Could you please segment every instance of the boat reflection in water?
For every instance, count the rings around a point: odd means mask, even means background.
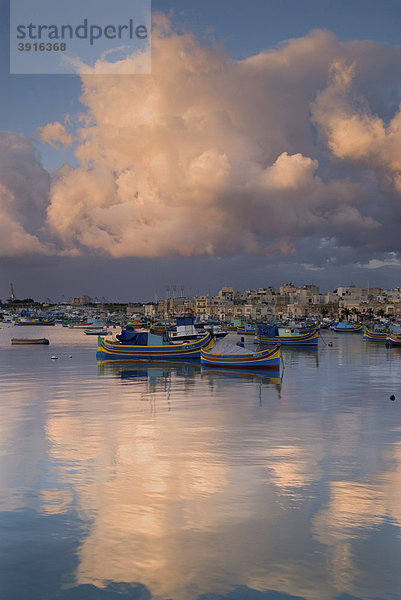
[[[202,366],[201,371],[201,375],[210,377],[217,376],[223,379],[231,380],[234,379],[256,379],[265,384],[276,386],[279,391],[281,389],[282,377],[278,376],[274,377],[270,377],[265,374],[267,373],[257,369],[237,369],[223,368],[219,369],[214,367]]]
[[[260,385],[274,387],[280,394],[282,381],[282,376],[271,377],[259,369],[222,369],[194,364],[194,362],[182,363],[173,362],[169,363],[138,363],[134,365],[123,362],[98,361],[98,376],[115,377],[121,379],[123,383],[145,385],[148,392],[169,391],[173,379],[177,381],[182,380],[186,391],[195,384],[200,375],[209,379],[209,385],[212,389],[216,385],[229,388],[241,380],[256,380]]]
[[[194,383],[196,375],[200,373],[200,365],[193,362],[172,362],[160,363],[150,362],[138,363],[98,361],[98,375],[122,379],[122,383],[143,385],[145,383],[148,392],[165,391],[171,384],[171,379],[183,380],[185,391]]]
[[[129,364],[123,361],[119,362],[98,361],[98,375],[111,375],[118,376],[124,380],[131,380],[157,378],[165,378],[170,376],[174,372],[177,376],[186,377],[194,377],[196,373],[200,372],[200,365],[193,362],[179,362],[175,361],[171,363],[167,362],[159,363],[143,363]]]

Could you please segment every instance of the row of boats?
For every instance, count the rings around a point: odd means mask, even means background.
[[[114,361],[162,361],[198,359],[203,366],[218,367],[224,367],[234,369],[267,369],[275,371],[280,371],[280,345],[318,346],[319,329],[315,327],[291,328],[280,328],[276,325],[259,327],[255,334],[250,328],[242,330],[238,327],[235,333],[246,334],[254,333],[255,343],[267,345],[272,347],[255,351],[244,347],[244,343],[235,344],[227,342],[225,338],[227,331],[223,331],[214,327],[207,331],[200,332],[195,329],[193,317],[187,316],[177,319],[176,330],[167,337],[161,330],[156,334],[157,329],[143,330],[128,326],[122,329],[121,334],[117,335],[115,340],[104,339],[101,335],[98,339],[97,359],[103,362]]]
[[[262,325],[256,328],[236,329],[237,334],[253,335],[255,344],[270,346],[270,348],[254,351],[244,347],[244,343],[231,344],[214,336],[212,331],[202,333],[201,337],[177,341],[177,339],[156,334],[148,330],[138,330],[133,327],[127,327],[113,340],[106,340],[99,335],[98,341],[97,360],[102,361],[140,361],[200,359],[201,364],[205,366],[254,369],[259,368],[280,370],[280,350],[282,346],[318,348],[320,327],[310,325],[294,326]],[[329,325],[331,330],[338,333],[353,334],[363,333],[365,339],[372,341],[385,341],[389,345],[401,345],[401,331],[396,331],[397,325],[391,330],[381,331],[367,328],[362,325],[337,322]]]
[[[317,348],[320,330],[329,328],[334,332],[350,334],[362,333],[365,340],[372,341],[383,341],[390,345],[401,345],[401,327],[374,328],[370,329],[360,324],[336,322],[317,325],[313,323],[296,324],[283,326],[273,325],[260,325],[256,327],[246,324],[236,328],[236,333],[242,336],[252,335],[254,343],[271,347],[256,351],[244,347],[244,337],[241,344],[228,344],[224,338],[228,333],[220,327],[212,327],[208,330],[195,328],[193,315],[185,315],[178,318],[174,328],[149,328],[145,329],[129,326],[123,327],[120,334],[114,339],[103,339],[110,332],[101,322],[70,323],[69,327],[84,329],[86,335],[98,335],[97,360],[102,361],[144,361],[199,360],[205,366],[254,369],[259,368],[280,370],[280,346],[296,346]],[[30,343],[49,343],[44,338]],[[16,339],[13,343],[27,343],[28,340]]]
[[[401,331],[394,330],[388,329],[384,331],[374,330],[367,328],[365,328],[363,335],[364,340],[370,342],[380,342],[384,343],[388,346],[401,347]]]
[[[216,342],[211,331],[198,340],[178,343],[165,342],[161,336],[143,331],[133,331],[123,330],[121,334],[116,336],[117,340],[107,340],[100,336],[98,340],[97,361],[146,361],[150,362],[158,360],[165,361],[196,359],[200,359],[201,364],[205,366],[253,369],[261,368],[279,371],[280,367],[280,346],[258,352],[254,352],[234,344],[227,344],[224,340]]]

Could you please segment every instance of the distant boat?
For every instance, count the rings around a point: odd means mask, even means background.
[[[280,370],[280,348],[269,349],[259,352],[254,352],[238,346],[232,345],[228,345],[224,342],[218,342],[212,349],[201,349],[201,366],[209,366],[217,368],[242,369],[263,369]]]
[[[253,326],[246,323],[242,326],[238,326],[236,330],[239,335],[255,335],[256,333],[256,328]]]
[[[361,333],[363,330],[363,326],[362,324],[358,324],[348,323],[338,322],[330,326],[330,329],[335,332],[342,333]]]
[[[213,335],[215,339],[221,339],[227,336],[228,332],[219,325],[212,325],[208,326],[205,326],[205,330],[210,331]]]
[[[68,326],[69,328],[78,329],[88,329],[93,327],[95,323],[91,322],[77,322],[75,323],[69,323]],[[95,327],[99,328],[101,326],[97,325],[97,327],[95,324]]]
[[[110,333],[106,330],[100,329],[85,329],[84,331],[85,335],[106,335]]]
[[[388,332],[385,343],[386,343],[386,347],[387,346],[401,347],[401,333],[389,332]]]
[[[280,343],[281,345],[292,346],[318,346],[319,330],[316,328],[303,332],[296,328],[280,328],[275,325],[260,326],[254,340],[255,343],[266,344],[270,345]]]
[[[139,332],[131,328],[125,328],[117,337],[118,341],[109,341],[99,336],[98,343],[97,360],[102,361],[115,360],[126,361],[142,361],[140,360],[153,361],[155,360],[162,361],[194,359],[199,359],[201,348],[208,348],[214,338],[210,332],[200,339],[189,342],[174,344],[169,341],[165,341],[162,336],[155,335],[148,332]]]
[[[197,340],[203,338],[206,334],[205,330],[200,330],[195,327],[194,322],[194,318],[192,314],[185,314],[176,318],[176,326],[174,329],[166,331],[170,341],[174,343]]]
[[[223,325],[224,329],[228,332],[236,332],[237,330],[237,326],[231,323],[223,323]]]
[[[14,325],[19,326],[54,326],[55,324],[55,319],[30,318],[22,318],[24,319],[19,319],[14,322]]]
[[[23,345],[27,344],[36,345],[49,345],[49,340],[46,338],[12,338],[11,340],[11,344],[14,345]]]
[[[373,330],[366,327],[364,328],[363,337],[364,341],[374,341],[385,342],[387,337],[387,332],[386,330],[382,331],[373,329]]]

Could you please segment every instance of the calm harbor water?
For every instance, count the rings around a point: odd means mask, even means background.
[[[96,337],[61,327],[21,328],[0,325],[0,599],[6,600],[288,600],[294,598],[312,600],[401,599],[401,350],[362,341],[362,336],[323,333],[317,350],[283,350],[284,368],[281,379],[205,371],[198,365],[98,365],[95,358]],[[28,336],[50,338],[50,346],[10,346],[10,338]]]

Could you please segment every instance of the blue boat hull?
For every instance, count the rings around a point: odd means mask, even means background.
[[[382,332],[371,330],[367,328],[365,328],[363,335],[363,337],[364,341],[375,342],[379,341],[380,342],[385,342],[387,337],[387,332]]]
[[[256,328],[248,329],[238,327],[237,330],[236,330],[239,335],[255,335],[256,331]]]
[[[318,346],[318,330],[315,329],[311,332],[304,334],[300,334],[296,336],[281,336],[269,337],[262,334],[257,334],[255,337],[255,343],[266,344],[270,345],[279,343],[284,346]]]
[[[395,347],[401,347],[401,334],[391,333],[387,335],[386,342],[386,346]]]

